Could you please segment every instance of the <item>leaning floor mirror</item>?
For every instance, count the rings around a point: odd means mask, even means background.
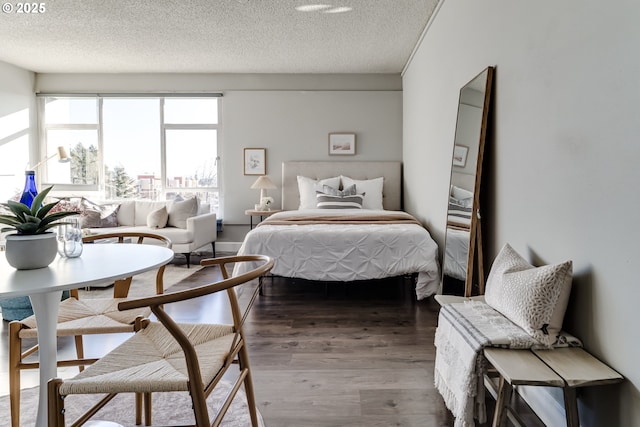
[[[483,269],[480,194],[481,176],[493,77],[495,67],[488,67],[460,89],[457,118],[453,150],[443,265],[443,293],[468,296],[484,293],[484,273]]]

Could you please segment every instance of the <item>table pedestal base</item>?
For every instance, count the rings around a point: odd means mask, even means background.
[[[62,294],[62,291],[55,291],[46,293],[34,294],[30,296],[31,301],[36,318],[36,322],[38,331],[39,372],[40,378],[40,384],[46,384],[52,378],[57,377],[57,336],[56,331],[59,306]],[[42,386],[39,389],[39,400],[36,424],[36,427],[45,427],[48,425],[47,394],[47,388]]]

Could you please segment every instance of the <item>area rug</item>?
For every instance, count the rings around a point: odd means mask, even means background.
[[[190,269],[183,265],[167,264],[163,275],[164,291],[173,291],[209,283],[216,280],[216,272],[217,268],[213,267],[205,268],[198,266],[192,266]],[[155,294],[155,285],[157,270],[153,270],[133,276],[129,294],[130,298],[149,296]],[[89,290],[80,290],[80,298],[103,298],[108,297],[113,294],[112,286],[102,288],[94,287]]]
[[[153,393],[152,414],[153,425],[159,426],[192,425],[195,423],[192,411],[190,398],[186,392],[174,392],[170,393]],[[135,419],[134,396],[130,394],[119,395],[93,417],[93,420],[100,420],[116,422],[126,427],[135,426]],[[251,425],[245,394],[241,388],[236,396],[225,416],[221,425],[227,427],[246,427]],[[38,399],[38,387],[22,390],[21,409],[21,427],[34,426]],[[81,395],[72,395],[65,399],[66,420],[68,424],[100,398],[99,396]],[[215,414],[231,388],[231,383],[222,381],[207,399],[210,414]],[[2,396],[0,400],[0,426],[10,426],[10,419],[9,400],[8,396]],[[258,412],[259,426],[265,426],[261,416]]]

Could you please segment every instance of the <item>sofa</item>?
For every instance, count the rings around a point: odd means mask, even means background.
[[[210,244],[212,245],[213,254],[215,258],[215,243],[217,236],[217,222],[215,213],[209,213],[209,205],[200,202],[194,198],[184,200],[162,201],[136,200],[126,200],[88,205],[86,202],[81,210],[82,226],[84,235],[117,232],[150,232],[168,237],[172,242],[173,253],[185,254],[188,268],[190,264],[190,254],[198,249]]]

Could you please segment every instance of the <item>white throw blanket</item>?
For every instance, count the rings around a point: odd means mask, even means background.
[[[482,423],[486,421],[486,412],[484,402],[484,384],[483,379],[486,369],[482,349],[489,346],[519,349],[530,348],[538,344],[530,335],[484,302],[474,301],[467,301],[463,303],[445,304],[440,310],[437,330],[435,336],[436,353],[434,379],[435,386],[443,397],[446,405],[455,417],[455,427],[475,426],[474,416]]]

